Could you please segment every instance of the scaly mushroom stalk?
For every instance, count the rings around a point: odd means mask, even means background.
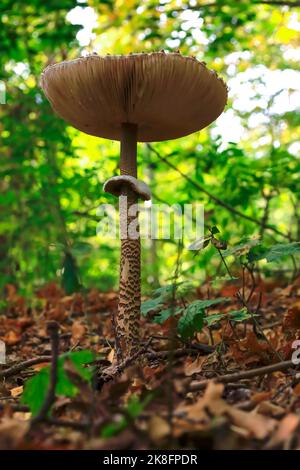
[[[120,219],[121,250],[120,265],[120,282],[118,312],[116,322],[116,331],[118,342],[117,353],[117,357],[119,361],[123,359],[124,354],[130,356],[137,350],[139,342],[139,324],[141,297],[140,296],[140,253],[141,253],[137,206],[138,200],[138,194],[126,184],[121,186],[121,192],[119,201]],[[122,125],[121,141],[120,170],[121,175],[127,175],[137,178],[137,125],[128,123]]]

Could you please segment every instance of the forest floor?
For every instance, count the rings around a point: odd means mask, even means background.
[[[66,359],[62,367],[78,393],[60,394],[56,388],[56,398],[50,413],[36,421],[30,412],[38,400],[45,400],[42,380],[38,390],[31,389],[33,404],[28,393],[24,401],[26,382],[41,372],[51,361],[51,342],[47,330],[47,322],[55,320],[59,325],[59,353],[88,350],[93,352],[95,359],[85,366],[87,370],[96,367],[103,369],[111,364],[114,358],[114,338],[111,318],[117,307],[117,293],[101,293],[97,290],[66,296],[58,286],[50,284],[39,290],[29,306],[12,285],[8,287],[5,311],[0,317],[0,339],[6,343],[6,364],[0,365],[0,449],[259,449],[300,449],[300,373],[292,362],[293,344],[300,334],[300,277],[287,287],[278,283],[262,282],[259,287],[261,293],[260,306],[255,325],[250,320],[234,325],[224,319],[194,335],[192,340],[184,342],[174,334],[173,318],[160,325],[151,321],[151,315],[142,319],[143,348],[139,357],[128,362],[114,379],[98,385],[98,390],[93,389]],[[214,296],[234,296],[237,288],[231,285],[224,285]],[[205,287],[194,293],[197,298],[205,298]],[[212,314],[221,310],[218,304],[218,309],[209,309]]]

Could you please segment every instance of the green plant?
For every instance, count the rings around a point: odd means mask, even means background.
[[[127,428],[130,423],[141,414],[152,398],[152,394],[150,394],[141,401],[139,397],[135,395],[132,395],[129,400],[125,407],[123,408],[122,413],[123,414],[117,422],[108,423],[102,428],[101,433],[101,437],[105,438],[109,438],[113,436],[117,435]]]
[[[64,369],[64,364],[67,359],[72,361],[81,377],[89,383],[91,383],[93,372],[92,368],[86,368],[84,365],[93,361],[94,357],[93,353],[87,349],[83,351],[69,352],[61,355],[58,359],[58,378],[56,388],[56,395],[61,396],[73,397],[78,393],[78,389],[69,379]],[[37,415],[45,399],[49,385],[50,373],[50,367],[48,366],[41,369],[35,376],[28,380],[25,384],[24,392],[22,396],[22,402],[29,406],[33,416]]]

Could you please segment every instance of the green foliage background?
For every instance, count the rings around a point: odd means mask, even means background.
[[[0,7],[0,79],[6,88],[6,104],[0,104],[0,285],[14,283],[27,295],[37,287],[51,280],[62,282],[68,292],[83,287],[96,286],[103,290],[117,287],[119,244],[117,240],[104,240],[96,236],[97,218],[96,209],[99,204],[115,202],[111,196],[103,193],[102,186],[106,179],[118,173],[118,143],[87,136],[70,127],[53,113],[39,86],[40,72],[50,63],[77,57],[83,53],[120,54],[132,52],[180,49],[183,54],[192,54],[217,71],[230,85],[230,98],[222,125],[230,129],[238,119],[242,132],[238,143],[226,142],[216,134],[214,125],[200,133],[174,141],[138,145],[139,176],[151,186],[155,202],[186,204],[193,201],[204,202],[206,212],[206,224],[218,226],[224,238],[235,244],[244,237],[260,235],[267,244],[299,240],[300,229],[299,184],[300,168],[299,157],[300,115],[297,109],[297,93],[285,81],[285,72],[299,70],[300,44],[300,5],[298,1],[201,0],[151,1],[119,0],[115,1],[33,0],[25,2],[2,0]],[[177,255],[177,244],[171,241],[143,242],[143,286],[145,292],[172,277]],[[199,280],[215,271],[218,260],[213,258],[209,247],[200,257],[194,258],[192,252],[183,249],[181,277]],[[75,8],[92,8],[97,19],[93,29],[94,36],[87,46],[81,46],[78,40],[82,26],[71,24],[69,13]],[[266,94],[265,73],[282,71],[280,90],[273,95]],[[254,105],[242,110],[235,105],[239,93],[249,94],[249,85],[252,93],[248,97]],[[279,95],[286,96],[289,107],[280,112],[272,110]],[[247,77],[244,87],[235,88],[233,79]],[[194,180],[195,185],[180,175],[176,168]],[[175,168],[162,161],[159,156],[166,158]]]

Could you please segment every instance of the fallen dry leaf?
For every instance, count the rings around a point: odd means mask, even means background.
[[[280,406],[275,404],[270,401],[261,401],[256,408],[256,411],[261,414],[274,417],[282,415],[284,413],[284,409]]]
[[[3,338],[3,340],[6,344],[7,345],[11,346],[16,344],[20,342],[21,340],[21,335],[20,333],[16,333],[16,331],[12,330],[10,330]]]
[[[270,449],[281,445],[287,440],[288,440],[300,424],[300,416],[290,413],[283,418],[279,424],[278,428],[273,436],[266,446],[266,448]]]
[[[111,349],[106,358],[110,363],[114,363],[113,362],[115,356],[115,352],[114,349]]]
[[[266,400],[270,399],[272,395],[272,392],[266,391],[262,391],[264,392],[258,392],[254,394],[253,394],[251,398],[253,402],[258,403],[259,403]]]
[[[296,301],[288,310],[287,313],[284,317],[284,326],[287,327],[298,329],[300,329],[300,301]]]
[[[226,401],[221,398],[225,385],[211,381],[208,384],[203,397],[199,398],[197,402],[181,409],[181,411],[185,411],[188,419],[192,421],[203,420],[207,420],[207,412],[217,417],[227,416],[232,424],[247,431],[249,436],[259,439],[263,439],[276,427],[276,421],[272,419],[259,414],[255,412],[248,412],[240,410],[226,403]]]
[[[71,342],[73,346],[75,344],[85,335],[86,331],[86,327],[79,321],[75,321],[72,325],[71,330],[72,337],[71,338]]]
[[[299,383],[294,387],[293,392],[296,396],[300,396],[300,383]]]
[[[150,439],[156,444],[160,443],[163,439],[170,435],[171,430],[170,427],[169,423],[164,419],[157,415],[153,415],[150,419],[148,425],[148,430]]]
[[[23,420],[19,420],[15,418],[7,418],[3,417],[0,422],[0,449],[6,450],[11,449],[16,449],[23,439],[29,428],[29,423]]]
[[[15,398],[19,396],[23,393],[23,386],[18,386],[20,387],[16,387],[10,390],[11,396]]]
[[[201,372],[202,368],[203,365],[207,358],[205,357],[207,356],[199,356],[193,361],[192,362],[188,361],[187,360],[184,366],[184,372],[186,376],[191,376],[194,374]]]

